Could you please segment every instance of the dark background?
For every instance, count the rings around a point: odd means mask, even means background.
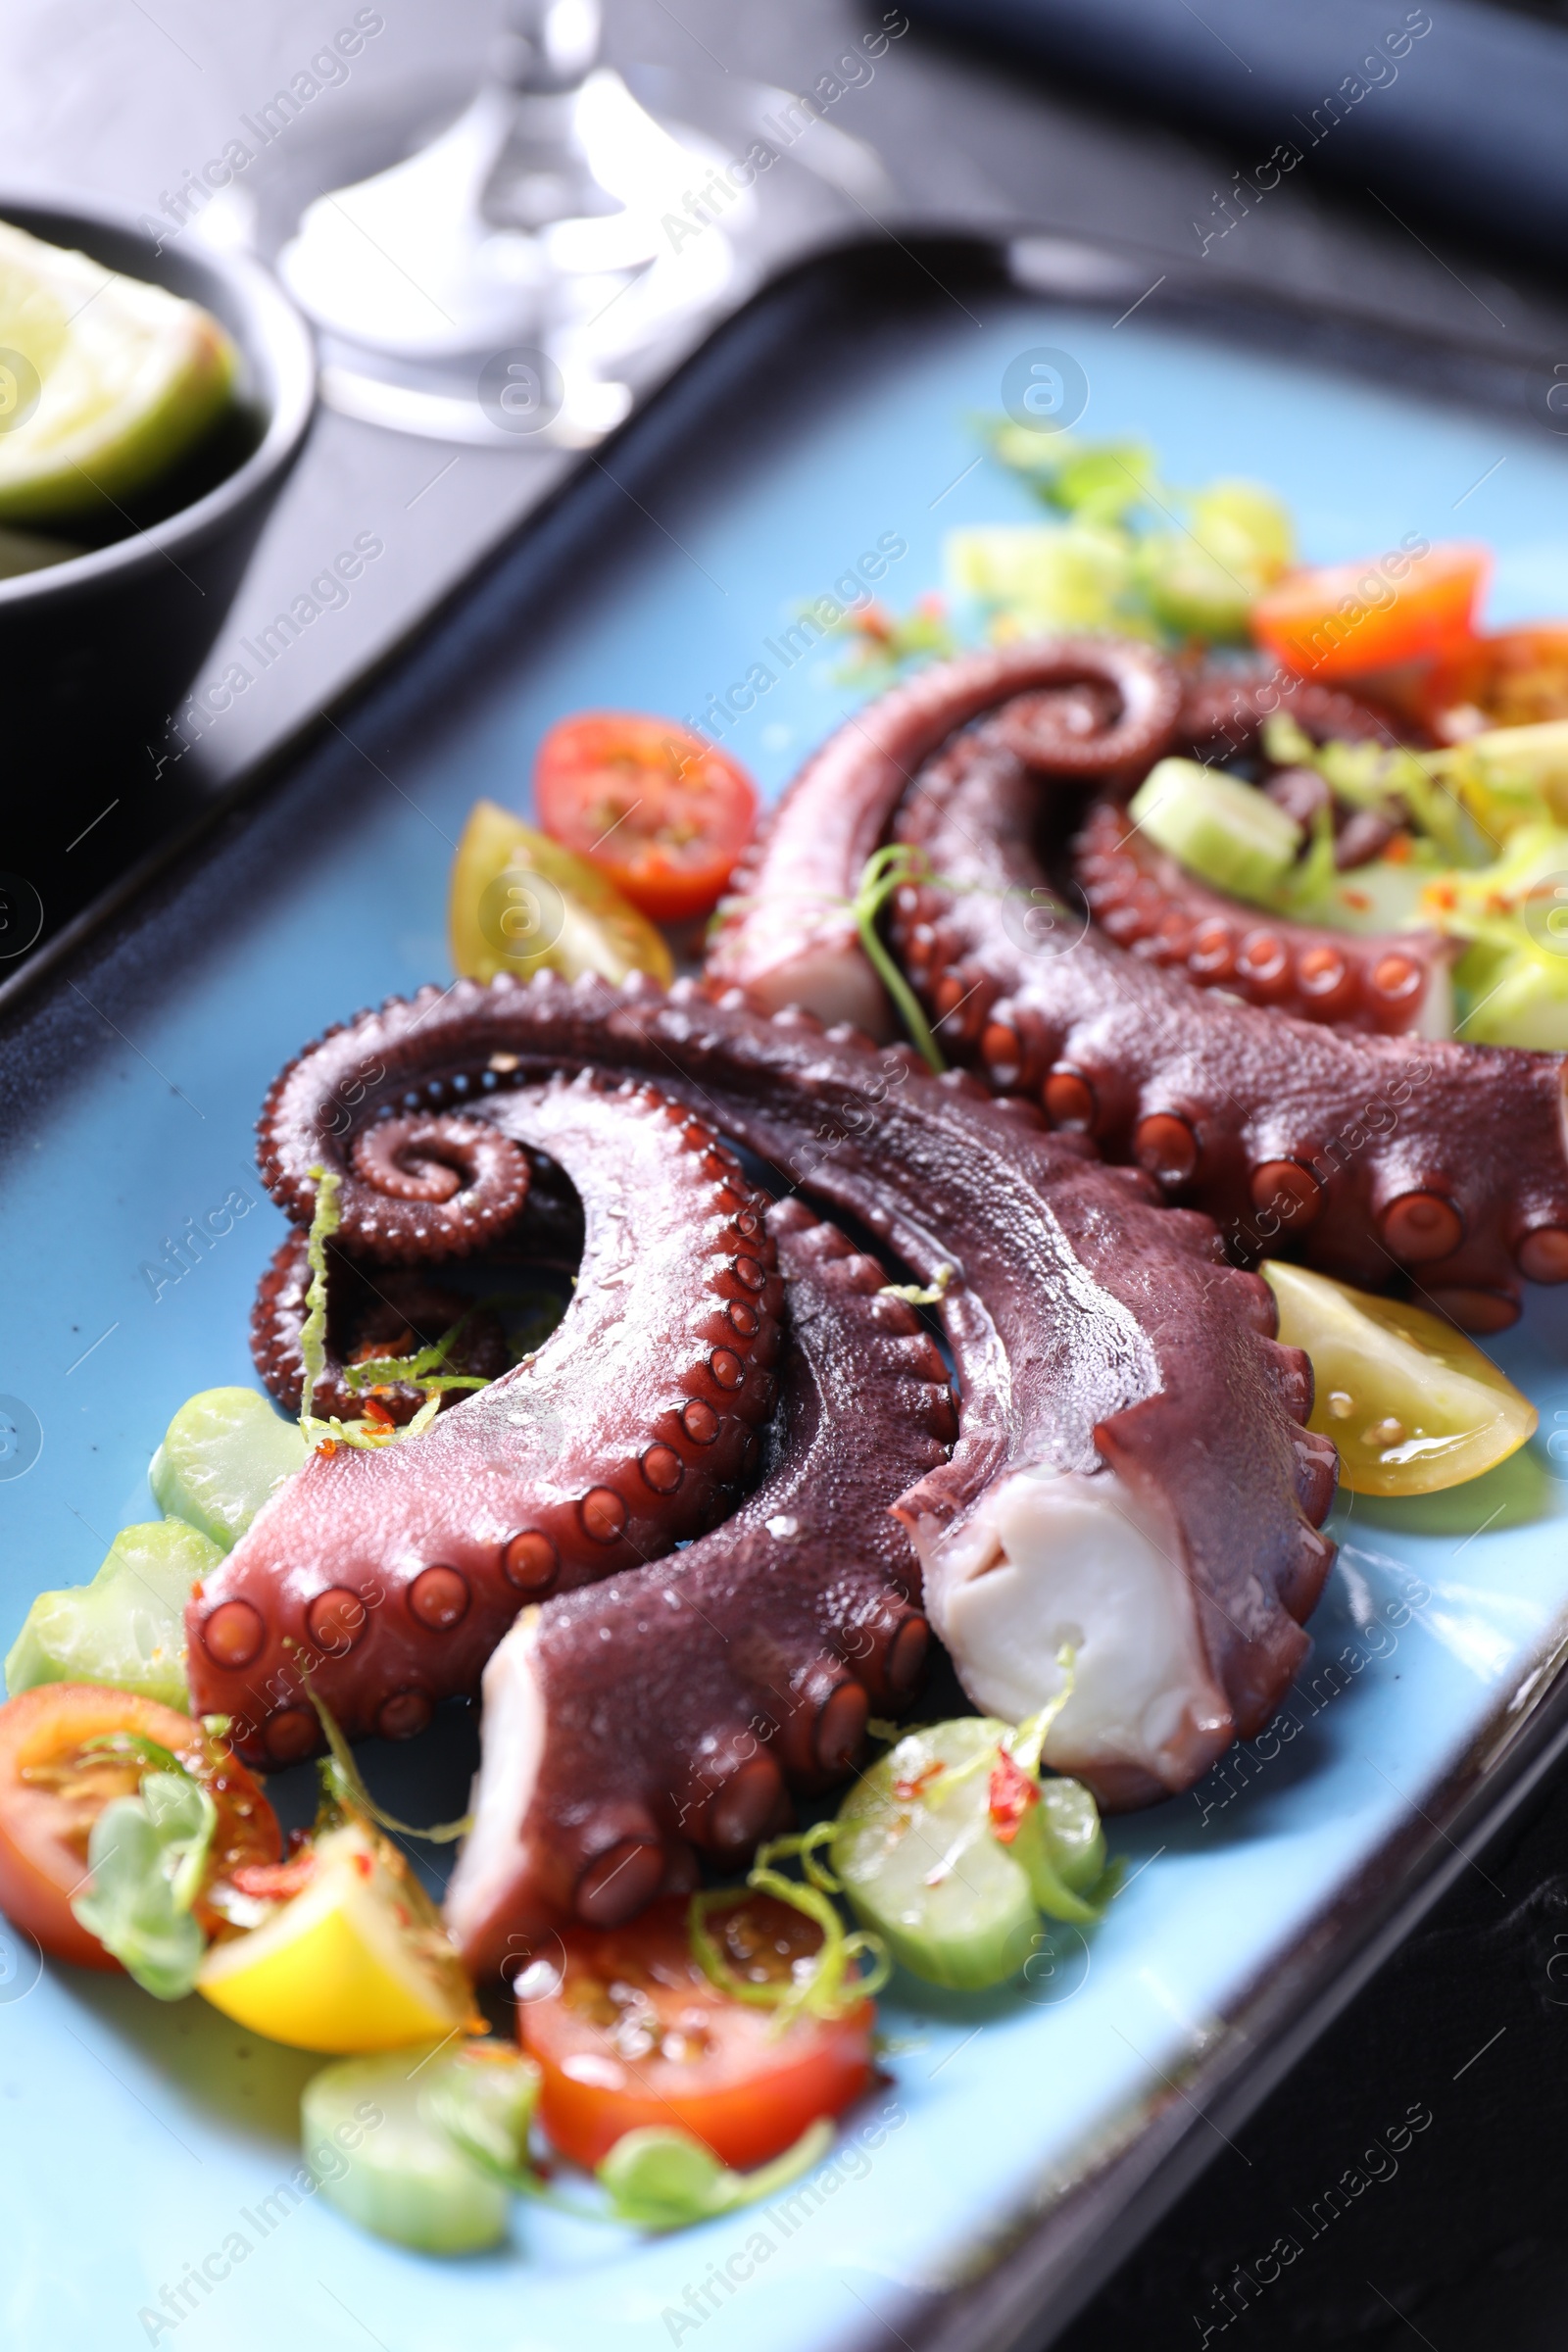
[[[1432,2352],[1548,2352],[1568,2341],[1568,2166],[1562,2075],[1568,2051],[1568,1791],[1548,1786],[1462,1876],[1426,1923],[1231,2142],[1215,2135],[1213,2165],[1061,2339],[1074,2352],[1208,2343],[1239,2347],[1428,2344]],[[1133,10],[1107,1],[1095,38],[1078,38],[1069,21],[1095,12],[951,0],[888,50],[871,84],[847,95],[836,120],[881,154],[891,193],[846,230],[1048,225],[1192,262],[1220,189],[1262,153],[1250,124],[1266,118],[1269,44],[1324,13],[1300,0],[1145,0]],[[1534,193],[1519,158],[1507,200],[1479,179],[1541,96],[1512,36],[1557,37],[1553,8],[1498,12],[1495,64],[1462,74],[1479,140],[1436,143],[1418,118],[1420,59],[1376,104],[1390,117],[1387,152],[1363,145],[1300,169],[1204,261],[1217,278],[1273,283],[1380,318],[1488,342],[1500,352],[1568,350],[1568,309],[1550,254],[1568,225],[1555,184]],[[213,656],[211,671],[359,529],[380,532],[388,555],[225,718],[205,743],[202,790],[217,796],[289,742],[425,613],[559,479],[571,461],[543,451],[464,451],[381,432],[323,412]],[[0,16],[0,172],[12,194],[101,192],[147,211],[354,13],[343,0],[11,0]],[[611,59],[708,77],[724,71],[802,90],[884,12],[820,0],[607,0]],[[321,104],[348,124],[461,93],[475,77],[500,14],[495,0],[384,0],[385,28]],[[1212,2293],[1285,2238],[1302,2249],[1229,2326]],[[1490,12],[1431,0],[1430,59],[1484,37]],[[129,795],[114,854],[129,863],[157,827],[155,800]],[[1313,2237],[1312,2207],[1351,2170],[1383,2173]],[[1432,2119],[1397,2156],[1375,2152],[1412,2109]],[[1376,35],[1407,13],[1354,3],[1349,15]],[[1179,74],[1158,55],[1143,15],[1187,60]],[[1249,63],[1235,25],[1244,4],[1256,50]]]

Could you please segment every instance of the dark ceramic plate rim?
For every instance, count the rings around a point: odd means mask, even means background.
[[[1568,1749],[1568,1636],[1528,1668],[1433,1791],[1261,1977],[1229,2005],[1222,2038],[1162,2096],[1129,2112],[1075,2177],[1042,2191],[972,2280],[902,2316],[902,2329],[868,2336],[917,2352],[1035,2352],[1052,2341],[1449,1886],[1458,1873]],[[1169,324],[1334,365],[1353,374],[1408,382],[1417,370],[1426,397],[1551,425],[1544,397],[1554,381],[1549,356],[1528,352],[1505,362],[1478,341],[1399,330],[1342,307],[1285,297],[1267,285],[1212,281],[1158,255],[1023,224],[1010,236],[858,243],[811,257],[752,297],[597,454],[642,484],[681,440],[684,408],[710,375],[743,362],[747,325],[771,305],[827,294],[837,280],[858,276],[867,293],[936,303],[953,286],[1035,295],[1124,316],[1131,300]],[[30,1025],[45,1031],[71,981],[61,967],[128,904],[151,927],[179,885],[219,853],[222,838],[290,778],[344,714],[359,732],[382,713],[421,713],[424,674],[441,661],[444,638],[515,564],[533,567],[526,595],[538,594],[538,573],[566,560],[572,513],[596,493],[588,465],[574,470],[476,569],[326,712],[153,852],[114,890],[88,907],[39,960],[0,987],[0,1040],[16,1043]],[[23,1013],[19,999],[36,989],[46,1001]]]
[[[307,323],[263,266],[249,257],[197,250],[185,258],[193,284],[204,273],[231,283],[258,323],[270,382],[267,389],[270,413],[262,439],[242,464],[195,502],[129,536],[46,568],[0,581],[0,606],[72,601],[80,590],[141,566],[151,553],[170,557],[200,543],[290,461],[310,422],[316,400],[316,354]],[[152,245],[135,213],[103,200],[0,191],[0,220],[59,242],[56,227],[78,223],[138,241],[152,257]]]

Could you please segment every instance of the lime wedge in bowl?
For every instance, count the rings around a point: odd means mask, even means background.
[[[49,245],[0,220],[0,524],[25,530],[114,532],[126,505],[187,454],[230,408],[238,365],[236,349],[221,325],[204,309],[151,284],[107,270],[83,254]]]

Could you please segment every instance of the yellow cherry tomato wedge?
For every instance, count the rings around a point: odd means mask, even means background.
[[[1316,1394],[1308,1427],[1333,1439],[1341,1454],[1341,1484],[1353,1493],[1397,1497],[1438,1492],[1473,1479],[1514,1453],[1537,1429],[1538,1410],[1476,1347],[1437,1314],[1405,1301],[1376,1297],[1292,1264],[1266,1261],[1261,1267],[1278,1302],[1281,1343],[1302,1348],[1312,1360]]]
[[[450,944],[455,966],[463,975],[488,983],[502,970],[524,976],[544,967],[574,979],[593,972],[616,986],[633,970],[644,970],[665,987],[673,977],[673,960],[662,936],[595,866],[491,801],[480,800],[470,812],[452,866],[449,902]]]
[[[1473,615],[1492,567],[1491,551],[1477,544],[1447,543],[1430,547],[1425,553],[1292,571],[1252,604],[1250,617],[1254,639],[1289,668],[1304,676],[1327,679],[1353,677],[1460,651],[1474,635]],[[1393,577],[1394,564],[1406,567]]]
[[[274,1875],[287,1886],[305,1882],[265,1923],[212,1946],[196,1978],[196,1987],[213,2005],[244,2027],[292,2047],[358,2055],[483,2030],[467,1978],[430,1903],[396,1848],[361,1820],[352,1819],[318,1838],[310,1856]],[[241,1890],[267,1874],[240,1875]]]
[[[658,922],[679,922],[707,913],[715,906],[756,824],[757,793],[746,771],[713,745],[672,721],[637,713],[597,711],[578,713],[553,726],[540,746],[535,772],[536,807],[544,830],[571,851],[592,860],[638,908]]]

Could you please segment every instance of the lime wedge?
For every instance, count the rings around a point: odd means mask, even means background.
[[[1316,1391],[1308,1428],[1332,1438],[1341,1451],[1341,1486],[1356,1494],[1402,1496],[1440,1492],[1477,1477],[1516,1451],[1537,1429],[1538,1411],[1478,1348],[1436,1314],[1406,1301],[1371,1296],[1293,1264],[1265,1261],[1260,1268],[1279,1302],[1279,1341],[1305,1350],[1311,1360]]]
[[[196,1977],[197,1987],[215,2007],[248,2030],[294,2047],[348,2054],[391,2049],[481,2029],[468,1981],[433,1911],[397,1849],[355,1820],[318,1838],[308,1883],[259,1927],[212,1945]]]
[[[230,404],[237,368],[236,349],[220,323],[201,308],[153,285],[112,272],[81,253],[56,248],[0,221],[0,524],[46,529],[88,523],[100,529],[115,522],[118,511],[202,437]]]

